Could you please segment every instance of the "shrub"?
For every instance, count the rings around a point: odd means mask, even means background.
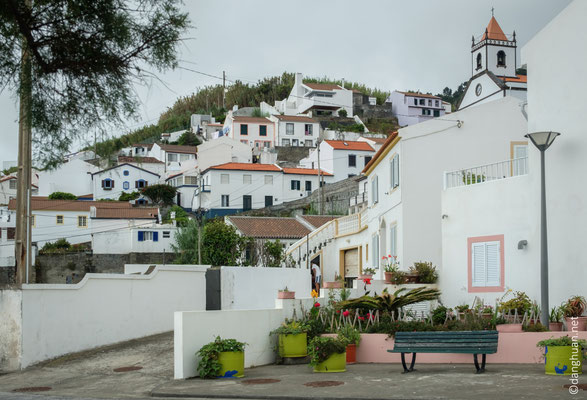
[[[181,207],[177,205],[173,205],[169,210],[163,220],[164,223],[170,223],[172,222],[171,217],[171,213],[175,211],[175,220],[178,226],[182,227],[187,226],[188,220],[189,220],[188,213]]]
[[[346,350],[346,344],[339,339],[330,337],[314,337],[310,342],[308,347],[308,351],[310,358],[310,365],[315,366],[328,359],[331,355],[344,353]]]
[[[77,196],[73,194],[65,192],[52,192],[48,197],[48,199],[53,200],[77,200]]]
[[[432,262],[415,262],[413,266],[410,268],[410,272],[418,274],[418,279],[420,283],[436,283],[438,279],[438,273],[435,266],[433,266]]]
[[[498,311],[504,312],[504,313],[517,311],[518,315],[522,315],[528,311],[532,308],[532,303],[526,292],[515,292],[515,297],[507,301],[500,301],[498,305]]]
[[[433,324],[438,325],[442,325],[446,321],[447,313],[449,310],[448,308],[442,305],[440,305],[433,310],[431,314],[432,314],[432,318]]]
[[[310,326],[306,323],[301,322],[294,320],[289,320],[285,319],[287,320],[278,328],[272,331],[270,334],[297,335],[297,334],[306,333],[310,330]]]
[[[338,116],[341,117],[347,117],[348,115],[347,111],[345,111],[347,110],[343,108],[338,111]]]
[[[176,195],[176,188],[166,184],[156,184],[148,186],[141,191],[147,197],[154,203],[162,205],[172,205]]]
[[[573,346],[574,341],[583,349],[587,348],[587,341],[584,339],[579,339],[575,341],[569,336],[563,336],[556,338],[552,338],[543,340],[538,342],[536,347],[557,346]]]
[[[580,317],[583,313],[587,307],[587,301],[585,297],[581,296],[573,296],[563,305],[561,306],[565,317]]]
[[[67,240],[62,238],[54,242],[49,242],[45,243],[43,247],[41,248],[40,252],[45,253],[62,253],[66,252],[71,249],[71,245]]]
[[[218,335],[215,340],[203,346],[196,354],[200,356],[201,358],[197,368],[201,378],[214,378],[218,376],[222,367],[218,359],[221,352],[243,352],[246,343],[240,342],[234,339],[222,339]]]
[[[361,340],[361,336],[359,330],[350,325],[346,324],[339,328],[337,336],[339,340],[343,341],[347,346],[353,344],[358,346]]]
[[[120,196],[118,200],[119,201],[129,201],[134,200],[140,197],[140,193],[137,191],[136,191],[129,193],[123,192]]]

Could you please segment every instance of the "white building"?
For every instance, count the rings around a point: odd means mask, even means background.
[[[210,167],[201,173],[201,190],[196,190],[192,209],[205,208],[208,217],[224,216],[244,211],[266,207],[301,198],[306,196],[319,187],[318,170],[301,168],[281,168],[274,164],[260,164],[228,163]],[[333,175],[323,171],[325,184],[332,182]]]
[[[154,143],[148,155],[164,162],[165,170],[166,174],[182,171],[197,165],[197,146],[192,146],[174,145],[159,143]]]
[[[393,91],[386,101],[392,103],[392,113],[398,120],[399,126],[408,126],[442,116],[446,113],[441,98],[433,95],[421,93]]]
[[[273,115],[268,118],[275,123],[276,129],[276,142],[278,146],[309,147],[315,147],[320,134],[320,126],[319,122],[305,115]]]
[[[123,192],[130,193],[135,191],[139,191],[151,184],[157,183],[160,178],[159,174],[147,170],[128,163],[124,163],[91,174],[91,178],[93,186],[93,196],[94,200],[105,199],[117,200]]]
[[[320,168],[334,175],[333,183],[354,176],[359,175],[363,169],[373,157],[375,153],[375,149],[366,141],[323,140],[320,144],[320,153],[318,149],[311,151],[308,157],[300,160],[300,165],[305,168],[313,169],[318,167],[318,152],[320,155]]]
[[[133,144],[129,156],[134,157],[146,157],[149,155],[149,151],[152,149],[153,145],[152,143],[148,144],[140,143],[138,144]]]
[[[287,99],[275,102],[275,107],[281,114],[288,115],[311,114],[311,116],[338,115],[338,110],[342,109],[346,110],[349,117],[353,115],[353,91],[334,84],[326,84],[303,82],[303,78],[301,73],[296,73],[294,85]]]
[[[92,249],[94,254],[118,254],[141,253],[173,253],[173,246],[178,227],[167,224],[149,224],[147,225],[113,231],[96,233],[92,235]]]
[[[217,139],[207,141],[197,146],[198,152],[198,169],[202,171],[212,166],[229,162],[248,163],[252,163],[252,149],[248,144],[244,144],[227,136],[224,136]]]
[[[176,188],[176,197],[174,200],[175,204],[186,209],[191,210],[196,190],[198,187],[199,173],[197,169],[194,168],[189,170],[169,176],[165,181],[167,184]]]
[[[553,131],[562,133],[545,153],[546,205],[547,211],[550,307],[556,306],[573,295],[585,295],[587,278],[587,257],[583,251],[584,239],[587,235],[587,210],[583,204],[587,195],[585,186],[581,184],[580,171],[587,170],[587,140],[583,121],[584,107],[582,98],[587,89],[587,81],[579,78],[584,74],[587,61],[587,52],[576,50],[583,48],[584,28],[584,17],[587,13],[587,2],[575,0],[538,33],[522,50],[523,61],[531,72],[528,81],[528,132]],[[491,304],[508,289],[523,291],[540,304],[540,176],[540,152],[530,144],[527,166],[515,163],[509,168],[525,173],[512,177],[507,172],[499,176],[503,179],[489,180],[478,184],[455,187],[448,186],[442,195],[442,213],[448,217],[443,221],[443,279],[441,283],[442,293],[453,302],[467,302],[477,295]],[[469,172],[489,176],[491,168],[479,167]],[[461,168],[493,162],[485,159],[476,163],[462,164]],[[517,139],[520,143],[526,140],[521,132]]]
[[[17,187],[18,180],[16,175],[10,175],[0,178],[0,205],[4,205],[8,204],[11,199],[16,199]],[[37,195],[38,191],[38,188],[34,181],[31,185],[31,195]]]
[[[274,147],[276,145],[275,128],[275,123],[268,118],[263,117],[233,116],[233,112],[229,111],[224,123],[223,131],[227,133],[226,135],[231,138],[249,146],[249,147],[258,149]]]
[[[71,193],[77,196],[81,196],[93,193],[92,180],[90,174],[100,170],[101,169],[81,159],[73,159],[58,166],[56,169],[50,170],[39,171],[39,196],[47,196],[55,192],[60,192]]]
[[[154,157],[144,157],[136,156],[138,157],[122,156],[118,156],[118,164],[129,164],[155,173],[161,176],[164,176],[166,171],[165,163]]]
[[[458,107],[459,110],[507,96],[513,96],[526,101],[527,85],[527,76],[517,74],[517,44],[515,32],[509,37],[505,34],[493,16],[482,36],[478,39],[473,38],[471,50],[471,77],[467,84],[464,94]]]
[[[188,131],[187,129],[183,129],[178,131],[162,133],[160,138],[161,142],[170,143],[177,142],[182,135]]]

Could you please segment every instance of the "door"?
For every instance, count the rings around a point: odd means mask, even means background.
[[[271,196],[265,196],[265,207],[268,207],[273,205],[273,197]]]
[[[527,167],[528,145],[526,144],[513,145],[513,162],[512,160],[513,166],[513,176],[523,175],[527,174]]]
[[[181,206],[181,193],[178,192],[176,196],[176,202],[178,206]]]
[[[246,211],[251,210],[252,208],[252,196],[250,195],[244,195],[243,198],[243,210]]]
[[[359,276],[359,256],[358,247],[353,249],[349,249],[344,252],[344,278],[355,278]]]

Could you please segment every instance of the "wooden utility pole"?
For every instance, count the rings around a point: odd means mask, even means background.
[[[222,106],[224,110],[225,108],[225,103],[226,85],[226,78],[225,71],[223,71],[223,95]]]
[[[323,192],[322,181],[321,179],[322,175],[320,163],[320,145],[321,141],[317,139],[317,155],[318,175],[318,179],[320,194],[319,192],[320,198],[320,205],[319,209],[320,211],[320,215],[324,215],[324,207]]]
[[[31,166],[32,150],[31,142],[32,120],[31,110],[32,90],[32,69],[30,53],[26,39],[22,38],[22,58],[20,74],[19,95],[19,128],[18,159],[16,213],[15,255],[16,265],[16,284],[20,286],[24,283],[28,283],[31,269],[29,265],[30,255],[30,208]],[[25,0],[25,5],[30,8],[32,0]]]

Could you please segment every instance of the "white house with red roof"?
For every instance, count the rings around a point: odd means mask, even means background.
[[[140,190],[152,184],[158,183],[161,177],[159,174],[129,163],[124,163],[90,174],[93,190],[93,197],[95,200],[104,199],[117,200],[122,193],[129,193]]]
[[[231,162],[210,167],[201,173],[201,187],[195,191],[192,209],[205,208],[207,217],[212,217],[235,214],[243,211],[262,208],[305,197],[319,187],[319,175],[317,169],[297,168],[282,168],[274,164],[235,163]],[[333,175],[323,170],[324,182],[330,184],[333,180]]]
[[[296,73],[294,85],[287,99],[275,102],[275,107],[282,115],[293,115],[306,114],[310,113],[311,116],[324,116],[337,115],[339,109],[346,109],[348,117],[353,115],[353,91],[342,87],[336,84],[328,84],[304,82],[303,77],[301,73]]]
[[[518,75],[517,70],[518,65],[516,31],[511,35],[506,35],[493,15],[483,34],[479,38],[472,37],[471,58],[471,77],[467,84],[465,92],[457,109],[461,110],[506,96],[513,96],[526,101],[527,94],[527,75]]]
[[[17,184],[18,180],[16,174],[8,175],[0,178],[0,205],[4,205],[8,204],[10,200],[16,198],[17,188]],[[31,195],[37,195],[38,191],[38,179],[36,179],[36,175],[33,171],[33,176],[35,176],[31,185]]]
[[[354,176],[359,175],[364,167],[371,159],[375,153],[375,149],[368,142],[364,141],[323,140],[320,144],[320,168],[334,175],[333,183]],[[307,168],[318,168],[318,149],[310,151],[309,157],[300,160],[300,166]]]
[[[197,164],[197,147],[195,146],[174,145],[159,143],[154,143],[147,156],[156,158],[164,163],[164,171],[167,173],[171,172],[173,173],[181,171],[194,166]]]
[[[275,123],[276,131],[276,141],[277,145],[286,147],[290,146],[297,147],[316,147],[320,132],[320,125],[318,121],[306,115],[272,115],[268,118]]]
[[[38,194],[41,196],[48,196],[52,193],[57,192],[62,192],[71,193],[77,196],[81,196],[93,193],[92,179],[90,174],[99,171],[100,168],[81,159],[71,159],[54,169],[39,171],[39,190]]]
[[[224,123],[223,136],[227,136],[253,148],[261,149],[274,147],[276,144],[275,123],[268,118],[264,117],[238,116],[233,115],[232,109],[227,115]]]
[[[433,118],[443,116],[445,111],[441,98],[430,94],[411,92],[393,91],[386,101],[392,103],[392,113],[398,120],[400,126],[407,126],[422,122]]]

